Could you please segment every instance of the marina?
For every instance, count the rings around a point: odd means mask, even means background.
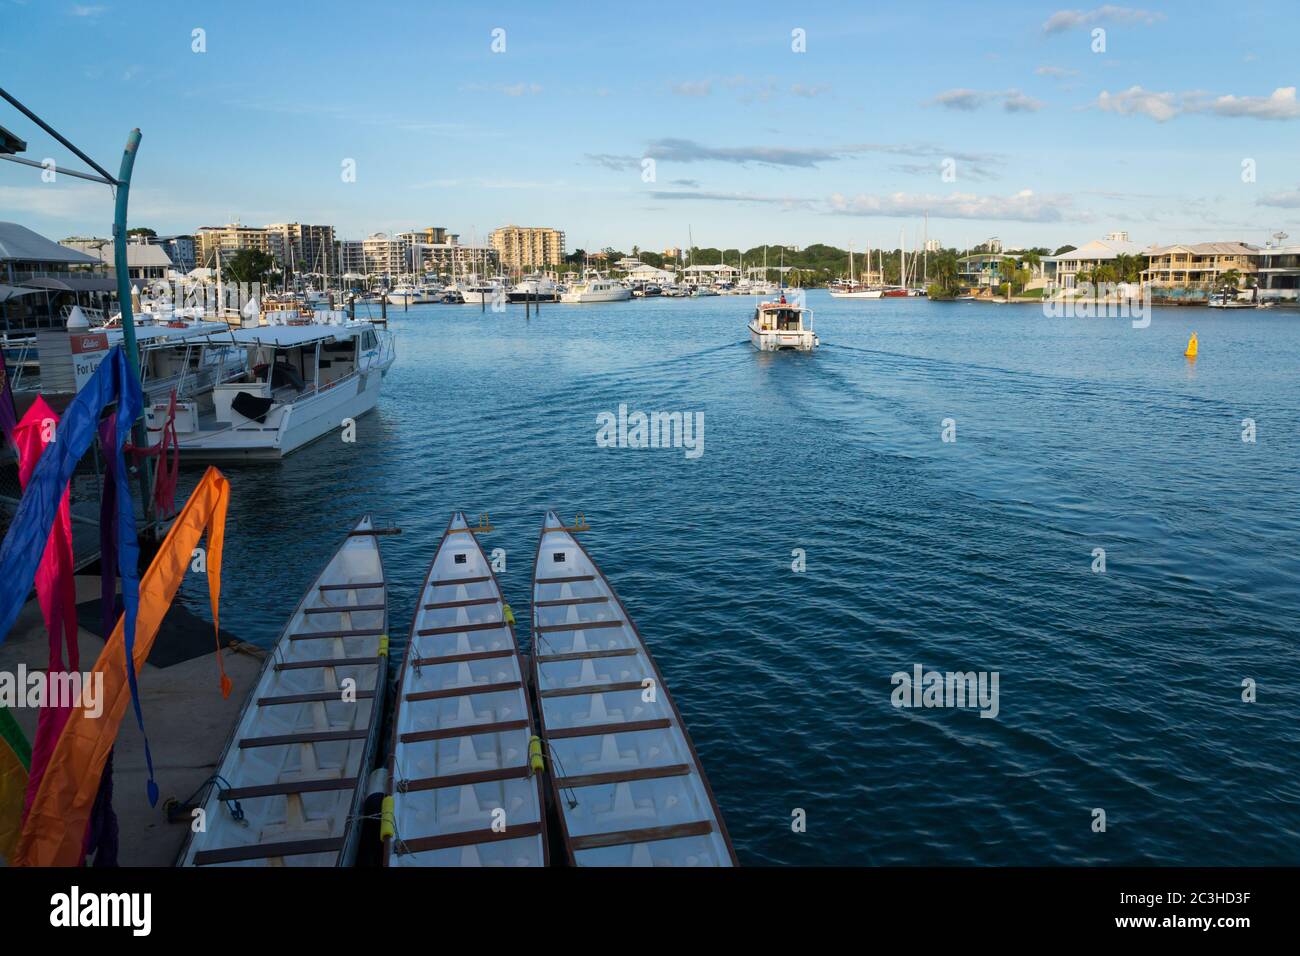
[[[1248,558],[1206,563],[1206,554],[1251,553],[1255,502],[1276,499],[1278,478],[1300,462],[1282,445],[1241,446],[1238,408],[1293,409],[1287,354],[1267,348],[1287,314],[1224,315],[1158,307],[1145,331],[1124,320],[1048,320],[1020,309],[989,312],[975,303],[899,302],[867,329],[852,306],[811,291],[823,344],[808,363],[752,350],[739,326],[735,300],[716,296],[690,305],[698,340],[664,345],[644,339],[643,323],[679,314],[683,304],[662,299],[542,313],[541,319],[503,325],[493,313],[428,305],[391,321],[403,347],[377,411],[362,422],[355,445],[316,442],[293,456],[295,494],[270,488],[264,465],[229,465],[232,501],[222,618],[245,642],[272,648],[285,618],[278,594],[301,594],[337,545],[339,530],[375,501],[377,478],[349,479],[360,465],[406,489],[375,520],[403,533],[382,539],[392,619],[406,621],[423,598],[429,562],[456,507],[489,510],[495,531],[482,542],[507,554],[499,592],[514,609],[522,654],[533,652],[529,595],[541,515],[561,501],[584,511],[592,529],[580,536],[629,607],[692,737],[741,864],[1079,863],[1097,852],[1071,825],[1069,807],[1123,773],[1141,781],[1144,765],[1164,753],[1183,769],[1166,785],[1185,800],[1268,816],[1279,764],[1255,765],[1231,744],[1246,719],[1264,721],[1253,733],[1285,733],[1283,714],[1209,714],[1157,679],[1170,655],[1182,660],[1187,682],[1260,667],[1257,653],[1285,653],[1285,624],[1268,609],[1292,606],[1300,581],[1287,563],[1258,574]],[[992,757],[1020,782],[989,776],[969,760],[987,745],[940,735],[918,744],[888,704],[888,671],[971,659],[998,662],[1004,690],[1029,681],[1021,715],[1004,701]],[[708,451],[695,462],[678,453],[603,449],[594,444],[597,412],[640,394],[642,408],[708,408]],[[1161,799],[1133,802],[1142,830],[1113,849],[1109,862],[1135,864],[1155,856],[1227,865],[1244,817],[1224,812],[1192,843]],[[859,800],[903,785],[913,798],[842,823],[837,842],[807,841],[765,822],[801,806],[814,818],[848,794]],[[754,526],[748,516],[768,507],[769,489],[751,479],[754,460],[780,472],[818,519],[807,527]],[[427,417],[420,396],[432,375],[454,390],[485,389],[486,434],[477,419]],[[505,440],[533,479],[522,489],[509,471],[457,456],[425,457],[424,446],[487,447]],[[824,701],[780,736],[732,733],[773,720],[787,694]],[[1011,835],[952,797],[959,789],[1023,817]],[[1201,466],[1155,486],[1142,476],[1199,447],[1218,448]],[[935,824],[954,815],[999,845],[954,847]],[[1161,707],[1136,715],[1123,710],[1124,673],[1154,690]],[[769,589],[721,603],[713,596],[757,567],[769,568]],[[1130,608],[1139,593],[1167,604],[1169,625],[1153,633]],[[1208,516],[1178,525],[1178,549],[1166,547],[1162,527],[1190,499]],[[1034,776],[1048,776],[1068,797],[1059,808],[1041,805]],[[586,396],[570,415],[537,415],[535,409],[559,407],[572,383]],[[207,590],[199,577],[181,587],[188,606],[201,610]],[[961,407],[956,444],[941,442],[942,419]],[[1107,548],[1110,577],[1089,573],[1093,546]],[[1195,368],[1182,355],[1193,328],[1202,344]],[[391,661],[407,653],[406,627],[391,635]],[[807,550],[808,572],[790,572],[793,548]],[[1261,848],[1263,861],[1285,862],[1284,844]],[[1072,753],[1068,775],[1043,741]],[[971,550],[949,548],[951,528],[961,527]],[[292,564],[268,568],[264,554],[295,554]],[[1134,741],[1118,759],[1107,741],[1117,736]],[[795,632],[805,650],[794,659],[782,654]],[[694,585],[651,586],[680,579],[694,561]],[[1229,495],[1214,476],[1226,468],[1236,476]],[[1171,449],[1149,441],[1165,431],[1180,437]],[[1009,388],[1031,415],[1003,405]],[[1208,620],[1201,605],[1208,593],[1220,596]],[[1286,541],[1300,532],[1289,520],[1278,532]],[[549,369],[530,360],[539,348],[551,358]],[[198,783],[164,789],[183,799]],[[851,540],[828,530],[856,528]]]
[[[1300,200],[1286,163],[1300,120],[1277,0],[1209,22],[1207,10],[1021,7],[991,19],[902,5],[795,10],[662,9],[569,15],[518,4],[433,8],[404,0],[361,12],[324,0],[307,15],[274,4],[190,14],[160,5],[6,5],[0,143],[0,870],[18,931],[84,927],[186,947],[200,936],[342,946],[388,941],[387,927],[580,925],[586,939],[633,910],[592,901],[630,879],[664,879],[680,900],[740,889],[765,912],[797,900],[914,941],[928,921],[1011,939],[1042,937],[1037,928],[1234,930],[1284,920],[1282,879],[1300,864],[1294,620],[1300,612],[1300,390]],[[436,56],[383,85],[407,42],[433,37]],[[344,68],[312,72],[327,50]]]

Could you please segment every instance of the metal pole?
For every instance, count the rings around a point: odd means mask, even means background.
[[[132,311],[131,288],[127,256],[127,215],[130,183],[135,159],[141,139],[141,132],[137,127],[129,134],[122,160],[118,179],[113,230],[117,287],[122,319],[123,336],[129,368],[140,382],[140,365]],[[137,469],[141,495],[147,526],[152,529],[155,518],[150,492],[151,460],[145,456]],[[148,440],[143,418],[132,423],[132,440],[136,447],[144,450],[148,450]]]

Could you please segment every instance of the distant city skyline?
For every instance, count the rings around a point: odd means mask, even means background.
[[[169,235],[232,222],[329,224],[346,240],[441,225],[476,244],[507,223],[564,230],[569,250],[672,246],[838,245],[917,246],[927,211],[930,236],[960,249],[997,235],[1008,247],[1076,245],[1120,229],[1142,244],[1235,239],[1261,245],[1275,230],[1300,235],[1300,115],[1290,38],[1295,6],[1279,1],[1065,9],[1057,2],[1016,5],[991,18],[972,18],[968,4],[828,4],[819,9],[664,5],[614,14],[509,2],[462,10],[399,2],[365,9],[329,1],[290,10],[275,4],[194,10],[158,5],[0,0],[2,85],[112,171],[131,126],[143,129],[129,222]],[[64,176],[44,184],[40,171],[0,163],[0,214],[50,236],[109,233],[109,190]],[[25,158],[81,169],[84,164],[5,103],[0,124],[29,142]]]

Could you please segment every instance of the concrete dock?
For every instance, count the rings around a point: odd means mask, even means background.
[[[119,864],[123,866],[172,866],[187,834],[187,824],[168,824],[163,805],[169,798],[184,801],[215,771],[217,762],[261,668],[261,653],[246,645],[225,646],[220,652],[234,688],[228,700],[221,697],[215,646],[211,627],[189,615],[180,631],[166,623],[139,678],[142,707],[160,793],[159,806],[150,808],[146,795],[146,772],[142,737],[129,706],[120,726],[113,760],[114,780],[113,804],[119,823]],[[29,670],[43,670],[48,662],[48,639],[35,598],[27,602],[7,639],[0,646],[0,671],[14,672],[21,663]],[[77,632],[82,672],[90,670],[103,648],[105,640],[83,627]],[[99,597],[100,579],[96,576],[77,576],[78,607]],[[10,711],[31,742],[35,738],[38,710],[16,707]],[[155,666],[154,660],[164,661],[167,666]]]

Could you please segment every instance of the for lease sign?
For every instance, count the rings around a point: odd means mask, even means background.
[[[108,352],[109,347],[107,334],[102,332],[86,332],[82,333],[72,333],[70,341],[76,388],[79,392],[90,379]]]

